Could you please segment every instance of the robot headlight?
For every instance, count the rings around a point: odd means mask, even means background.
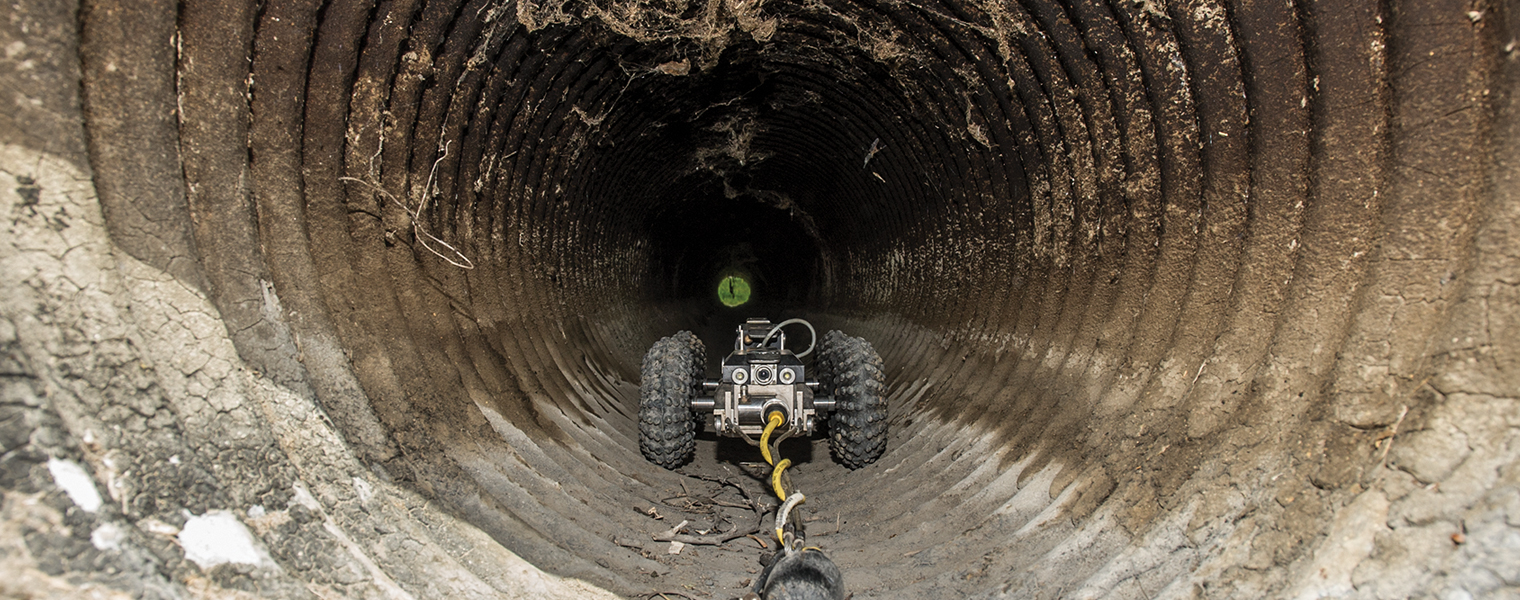
[[[796,380],[796,373],[794,369],[789,367],[781,369],[779,376],[779,382],[785,385],[792,385]]]
[[[748,372],[744,367],[739,367],[732,372],[731,377],[734,384],[742,385],[748,382],[749,378]]]

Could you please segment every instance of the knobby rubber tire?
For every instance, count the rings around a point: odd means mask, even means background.
[[[686,463],[694,455],[697,423],[689,404],[700,390],[705,368],[705,348],[701,340],[689,331],[681,331],[655,343],[644,357],[641,369],[639,424],[639,442],[641,452],[648,460],[668,469],[674,469]]]
[[[831,450],[838,461],[850,469],[858,469],[875,462],[885,450],[888,425],[883,362],[870,343],[865,340],[834,330],[825,335],[819,350],[820,384],[825,393],[832,395],[835,401],[835,408],[829,420]]]

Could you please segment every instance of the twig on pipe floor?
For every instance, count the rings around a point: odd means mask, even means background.
[[[733,530],[725,533],[700,536],[681,534],[680,530],[686,525],[685,521],[680,526],[659,534],[652,536],[653,541],[678,542],[691,545],[720,545],[741,537],[749,536],[761,531],[763,518],[757,518],[756,524],[747,530],[737,525]]]

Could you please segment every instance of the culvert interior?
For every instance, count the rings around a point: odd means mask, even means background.
[[[1520,201],[1516,201],[1515,8],[1501,1],[910,1],[92,0],[20,1],[0,32],[9,116],[0,122],[5,187],[4,465],[5,590],[43,595],[92,589],[151,597],[239,594],[285,597],[596,596],[738,597],[768,551],[751,538],[674,549],[651,538],[685,520],[692,536],[754,527],[765,487],[744,470],[752,451],[703,434],[693,463],[669,473],[638,455],[639,360],[654,340],[684,328],[700,334],[715,362],[743,317],[801,318],[871,340],[887,364],[891,438],[880,462],[852,472],[830,459],[824,440],[786,445],[814,541],[836,560],[854,597],[1510,597],[1520,585],[1520,344]],[[730,275],[752,285],[748,304],[726,308],[715,290]]]

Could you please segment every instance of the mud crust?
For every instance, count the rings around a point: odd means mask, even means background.
[[[705,346],[691,331],[681,331],[655,343],[644,357],[641,369],[639,428],[640,449],[648,460],[668,469],[674,469],[686,463],[694,453],[696,422],[691,412],[690,401],[701,385],[705,360]]]
[[[850,469],[858,469],[875,462],[885,450],[887,434],[887,407],[884,395],[885,388],[883,362],[871,344],[862,338],[852,337],[833,329],[825,335],[821,345],[819,358],[821,386],[825,393],[833,395],[836,401],[836,408],[829,421],[831,450],[838,461]]]

